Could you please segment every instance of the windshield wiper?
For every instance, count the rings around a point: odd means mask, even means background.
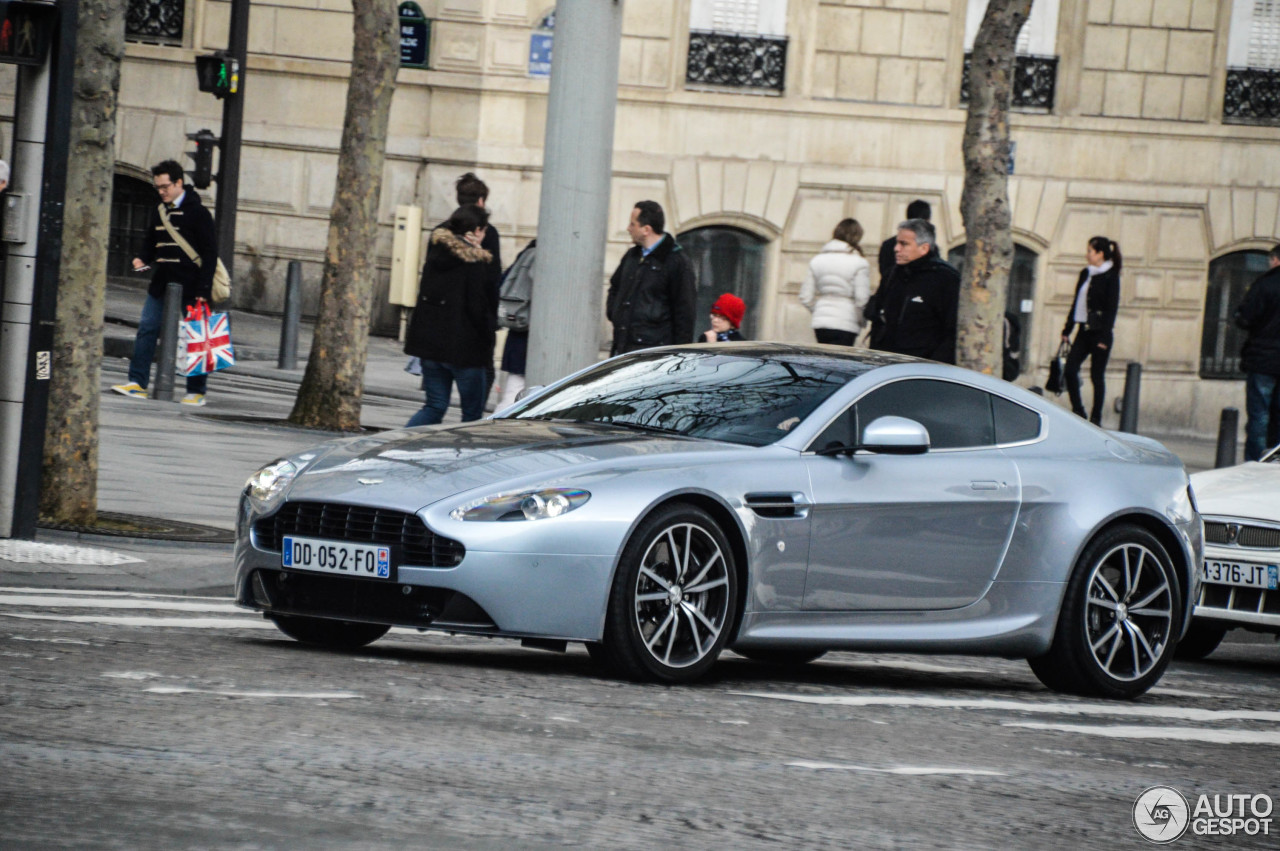
[[[667,434],[685,437],[688,435],[678,430],[662,426],[644,424],[627,421],[613,421],[601,424],[649,432]]]

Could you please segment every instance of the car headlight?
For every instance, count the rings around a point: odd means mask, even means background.
[[[511,521],[536,520],[558,517],[583,505],[590,497],[590,493],[580,489],[558,488],[542,489],[498,494],[472,501],[453,510],[450,515],[454,520],[473,521]]]
[[[289,460],[278,460],[262,468],[250,476],[246,484],[245,492],[258,510],[266,510],[273,506],[282,496],[299,471],[298,467]]]

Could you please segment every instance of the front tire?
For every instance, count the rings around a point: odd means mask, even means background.
[[[1180,660],[1193,661],[1203,660],[1215,651],[1225,636],[1227,629],[1208,622],[1193,620],[1187,632],[1178,644],[1175,651],[1175,657]]]
[[[1087,545],[1070,577],[1050,652],[1028,662],[1039,680],[1053,690],[1081,695],[1133,700],[1157,683],[1172,658],[1176,632],[1182,613],[1180,588],[1169,556],[1154,535],[1135,525],[1123,524],[1106,529]]]
[[[615,671],[633,680],[674,683],[694,681],[706,673],[715,662],[730,636],[737,607],[737,577],[733,554],[726,537],[710,514],[695,506],[676,503],[658,509],[641,523],[623,550],[610,595],[602,655]]]
[[[390,627],[386,625],[344,621],[293,615],[271,614],[271,619],[282,632],[299,642],[334,649],[350,650],[365,646],[382,637],[389,631]]]

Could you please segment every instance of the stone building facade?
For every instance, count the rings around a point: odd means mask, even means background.
[[[1019,84],[1011,126],[1016,147],[1010,184],[1019,272],[1009,308],[1023,323],[1025,384],[1041,383],[1072,297],[1087,238],[1102,233],[1119,241],[1125,261],[1109,395],[1119,396],[1126,362],[1143,363],[1143,426],[1157,430],[1210,433],[1223,406],[1243,403],[1230,313],[1265,251],[1280,238],[1280,114],[1275,114],[1280,63],[1280,4],[1267,0],[1038,0],[1020,43]],[[699,260],[705,303],[728,288],[747,298],[752,337],[811,341],[807,315],[796,296],[807,262],[845,215],[862,222],[871,254],[916,197],[930,200],[944,251],[960,250],[965,57],[984,7],[984,0],[661,0],[626,4],[621,52],[608,267],[628,248],[625,226],[633,202],[650,197],[666,207],[669,225]],[[547,82],[530,51],[554,26],[550,0],[418,0],[431,24],[428,69],[401,69],[394,101],[382,204],[381,261],[389,269],[395,205],[421,205],[428,225],[449,215],[456,175],[473,169],[487,181],[507,263],[536,232]],[[351,41],[348,0],[254,0],[252,5],[237,239],[238,307],[280,310],[286,261],[303,260],[309,308],[314,302],[334,185]],[[220,103],[196,90],[193,58],[226,44],[230,5],[222,0],[161,0],[182,13],[178,28],[133,20],[121,92],[117,221],[121,246],[129,240],[129,186],[150,164],[190,148],[184,134],[220,124]],[[397,312],[381,301],[378,327],[393,334]],[[150,202],[142,185],[134,207]]]

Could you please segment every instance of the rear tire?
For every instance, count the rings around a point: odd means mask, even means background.
[[[734,652],[758,663],[786,667],[798,667],[816,660],[826,654],[827,650],[813,650],[774,648],[760,648],[742,649],[734,648]]]
[[[299,642],[334,649],[355,649],[369,644],[385,635],[391,628],[386,625],[334,620],[293,615],[271,614],[271,619],[282,632]]]
[[[1159,680],[1172,658],[1177,624],[1181,624],[1182,605],[1180,588],[1168,554],[1153,535],[1137,525],[1124,524],[1105,529],[1086,546],[1069,579],[1051,649],[1043,656],[1027,661],[1040,681],[1053,690],[1087,696],[1132,699],[1142,695]]]
[[[674,503],[657,509],[638,526],[623,550],[610,595],[603,642],[599,651],[590,651],[623,676],[634,680],[678,683],[694,681],[711,669],[732,632],[737,605],[737,578],[733,552],[724,533],[706,511],[688,504]]]
[[[1197,661],[1208,657],[1219,645],[1225,636],[1227,629],[1208,622],[1193,620],[1186,634],[1178,644],[1175,650],[1175,658],[1187,661]]]

